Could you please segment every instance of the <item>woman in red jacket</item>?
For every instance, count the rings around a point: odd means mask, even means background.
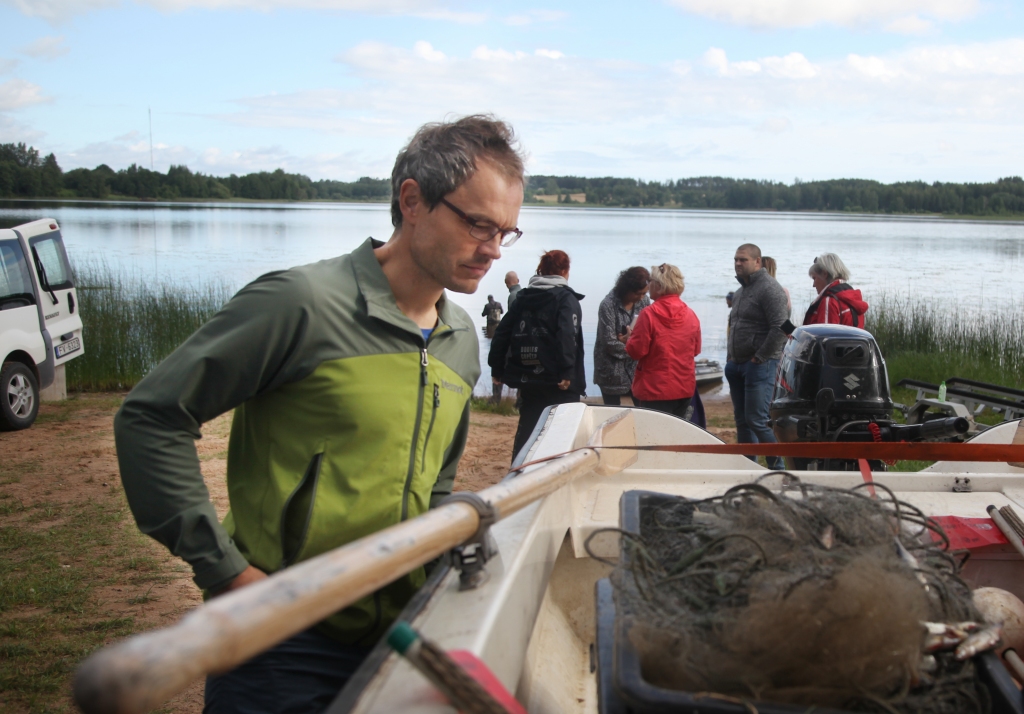
[[[864,315],[869,306],[863,299],[860,291],[854,289],[845,282],[850,276],[849,271],[839,256],[833,253],[824,253],[816,258],[808,271],[818,295],[809,307],[803,321],[803,325],[820,324],[838,324],[864,328]]]
[[[679,298],[685,287],[683,276],[677,266],[666,264],[651,268],[650,297],[655,302],[640,313],[635,327],[629,334],[625,347],[630,357],[638,361],[633,382],[633,394],[640,406],[668,413],[683,419],[696,389],[695,358],[701,351],[701,334],[699,321],[693,311]]]

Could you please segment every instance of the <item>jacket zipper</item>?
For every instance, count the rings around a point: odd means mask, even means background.
[[[439,385],[435,383],[433,386],[433,408],[425,439],[421,464],[421,472],[425,470],[425,462],[427,454],[427,449],[438,410],[440,406],[439,391]]]
[[[282,509],[280,530],[282,547],[282,568],[290,566],[301,551],[306,539],[311,522],[320,472],[324,453],[320,452],[313,457],[302,479],[287,499]],[[287,547],[285,540],[286,526],[289,509],[295,497],[305,489],[310,481],[312,490],[306,517],[303,524],[301,534],[294,552],[290,553],[285,552]]]
[[[408,502],[411,485],[415,470],[415,459],[424,405],[425,387],[428,381],[428,363],[427,341],[421,350],[420,373],[420,383],[418,391],[418,396],[416,418],[410,451],[409,465],[402,495],[401,522],[408,518]]]

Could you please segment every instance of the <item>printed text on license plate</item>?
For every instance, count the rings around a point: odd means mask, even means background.
[[[55,347],[56,357],[60,358],[81,348],[81,339],[76,337]]]

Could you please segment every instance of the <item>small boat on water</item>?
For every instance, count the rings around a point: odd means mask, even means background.
[[[717,360],[707,359],[698,359],[695,364],[696,380],[698,386],[720,381],[724,378],[724,372],[722,366]]]
[[[698,498],[720,495],[730,487],[755,480],[767,471],[742,456],[632,451],[637,456],[612,478],[594,469],[490,528],[498,554],[485,565],[489,578],[478,589],[460,590],[459,574],[445,569],[436,573],[402,618],[443,648],[469,650],[481,658],[531,714],[596,714],[611,711],[601,699],[595,652],[597,621],[595,585],[609,574],[610,566],[591,557],[583,544],[595,530],[619,527],[620,500],[625,492],[640,490]],[[876,480],[929,515],[983,519],[988,505],[1024,507],[1024,469],[1004,463],[939,462],[918,473],[878,473]],[[453,711],[409,664],[380,647],[328,711],[332,714],[437,713]],[[609,437],[598,432],[624,409],[573,404],[554,408],[519,460],[523,463],[572,450]],[[694,425],[653,411],[630,410],[629,419],[619,423],[615,443],[658,444],[713,444],[722,442]],[[1024,570],[1021,556],[1007,544],[974,550],[962,573],[972,587],[997,586],[1024,598]],[[804,482],[850,488],[862,482],[859,472],[820,472],[800,472]],[[1019,422],[999,425],[974,438],[973,443],[1008,444],[1013,440]],[[617,539],[595,540],[591,554],[611,558],[617,556]]]

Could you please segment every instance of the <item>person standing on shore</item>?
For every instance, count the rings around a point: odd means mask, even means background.
[[[762,266],[760,247],[748,243],[738,247],[733,258],[736,277],[741,286],[734,294],[730,315],[725,373],[730,389],[739,443],[775,443],[777,439],[768,423],[769,408],[777,365],[787,338],[781,327],[788,318],[786,293]],[[782,458],[768,457],[768,468],[779,469],[783,467]]]
[[[521,234],[516,226],[523,197],[523,161],[510,126],[489,116],[473,116],[421,127],[397,157],[392,176],[392,235],[386,244],[369,238],[350,254],[262,276],[241,290],[225,307],[156,368],[128,396],[115,419],[114,428],[122,482],[138,527],[191,564],[196,584],[212,596],[245,587],[277,571],[423,513],[448,495],[467,439],[471,393],[480,373],[477,338],[470,317],[447,297],[446,290],[472,294],[493,263]],[[323,711],[423,582],[425,571],[421,567],[229,672],[206,679],[205,714]],[[230,510],[222,526],[205,487],[195,446],[202,424],[234,408],[227,465]]]
[[[512,305],[521,289],[521,287],[517,273],[513,271],[510,271],[506,273],[504,280],[506,286],[509,291],[509,295],[507,303],[509,309],[511,309]]]
[[[803,325],[820,324],[837,324],[863,328],[868,305],[862,298],[861,291],[853,288],[845,282],[851,277],[849,271],[839,256],[833,253],[824,253],[816,258],[808,271],[818,295],[808,308],[803,321]]]
[[[520,416],[513,449],[513,459],[517,455],[532,433],[544,409],[549,406],[580,401],[586,390],[582,328],[582,313],[579,301],[585,297],[570,288],[568,282],[571,259],[561,250],[551,250],[542,256],[535,275],[530,278],[528,287],[521,291],[492,339],[488,360],[492,375],[492,382],[518,387],[521,399]]]
[[[485,334],[488,339],[492,338],[504,312],[502,306],[494,299],[493,295],[488,295],[488,300],[481,315],[486,318]]]
[[[777,263],[774,258],[767,256],[762,256],[762,264],[766,271],[773,279],[777,279]],[[782,286],[782,288],[786,295],[787,301],[787,309],[788,313],[787,318],[792,315],[792,304],[790,292],[786,287]]]
[[[693,312],[680,298],[685,286],[684,278],[678,267],[670,264],[662,264],[651,269],[650,291],[653,304],[641,312],[625,346],[630,357],[638,360],[633,386],[633,393],[641,407],[656,410],[684,419],[696,391],[695,358],[701,351],[701,330],[699,320]]]
[[[650,281],[650,274],[644,267],[634,266],[621,272],[614,287],[599,305],[597,332],[594,357],[594,381],[601,391],[604,404],[616,406],[620,405],[623,396],[633,397],[631,393],[636,362],[626,351],[625,344],[631,330],[642,310],[651,304],[647,292]]]

